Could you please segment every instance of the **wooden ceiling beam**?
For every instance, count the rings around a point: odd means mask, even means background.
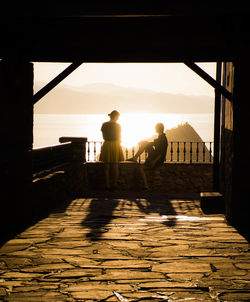
[[[76,69],[83,63],[81,62],[74,62],[70,65],[57,76],[51,81],[37,92],[33,97],[33,104],[35,104],[43,97],[49,92],[63,80]]]
[[[201,68],[193,62],[184,62],[184,64],[194,71],[196,73],[207,82],[216,89],[226,98],[231,101],[232,99],[232,93],[230,92],[224,87],[214,79]]]

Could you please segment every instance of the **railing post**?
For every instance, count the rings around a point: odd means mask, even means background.
[[[170,161],[172,162],[173,160],[173,143],[171,140],[171,147],[170,154],[171,152],[171,157]]]
[[[94,140],[94,161],[96,161],[96,142]]]
[[[203,162],[205,162],[205,142],[203,142]]]
[[[88,146],[87,151],[88,157],[88,161],[90,161],[90,142],[87,142]]]
[[[209,153],[210,154],[209,161],[210,163],[212,160],[212,142],[210,142],[210,146]]]
[[[184,156],[184,163],[186,160],[186,142],[184,142],[184,146],[183,150]]]
[[[179,155],[180,151],[179,146],[179,142],[177,142],[177,162],[179,162]]]
[[[192,142],[190,142],[190,163],[192,163]]]
[[[197,142],[196,149],[196,161],[199,162],[199,142]]]
[[[132,147],[132,156],[133,158],[135,154],[134,147]]]

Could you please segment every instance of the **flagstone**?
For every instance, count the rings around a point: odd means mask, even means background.
[[[210,268],[209,264],[205,263],[200,263],[195,261],[191,262],[186,262],[180,261],[182,262],[166,263],[165,263],[153,265],[152,270],[152,271],[157,272],[169,273],[186,272],[198,272],[196,273],[205,272],[211,272],[211,268]]]
[[[132,289],[132,287],[128,284],[96,284],[96,282],[92,282],[94,283],[87,283],[89,284],[83,283],[79,283],[75,285],[70,285],[68,288],[64,289],[64,292],[79,292],[95,290],[98,291],[111,291],[111,292],[115,291],[120,292],[131,291]]]
[[[101,274],[101,270],[96,268],[97,269],[84,269],[78,268],[80,269],[70,269],[63,271],[52,273],[51,276],[51,278],[79,278],[87,276],[88,277],[96,276]],[[50,276],[48,277],[49,279],[50,277]]]
[[[49,302],[47,301],[59,302],[66,301],[67,297],[64,295],[58,292],[54,292],[50,291],[51,292],[43,291],[39,291],[35,292],[28,292],[30,293],[24,292],[17,293],[12,293],[10,297],[9,296],[7,302]]]
[[[114,296],[114,295],[112,291],[104,290],[88,290],[84,291],[76,292],[71,292],[71,296],[75,299],[94,299],[94,301],[99,300],[106,300],[107,298],[111,296],[111,297]],[[116,300],[113,301],[117,301],[117,298]]]
[[[249,262],[245,262],[235,263],[235,266],[240,269],[246,270],[250,270],[250,260]]]
[[[192,281],[196,282],[204,277],[204,273],[189,273],[183,272],[181,273],[169,273],[168,272],[167,277],[173,280],[174,281]]]
[[[91,277],[90,276],[90,280],[114,280],[112,281],[119,280],[128,280],[145,279],[149,278],[150,279],[159,278],[163,278],[162,274],[157,272],[146,271],[128,270],[106,270],[106,273],[99,276]]]
[[[221,301],[234,301],[232,302],[239,301],[249,301],[249,296],[250,298],[249,291],[245,292],[244,290],[240,291],[230,292],[225,292],[220,294],[219,297]]]
[[[30,272],[47,273],[56,270],[60,270],[71,269],[75,268],[73,266],[66,263],[53,263],[51,264],[45,264],[23,268],[19,271],[24,272]]]
[[[101,267],[108,268],[116,268],[116,269],[120,268],[133,269],[135,268],[146,269],[150,268],[152,264],[150,261],[138,260],[116,260],[118,261],[112,260],[107,260],[101,264]]]
[[[151,290],[149,289],[166,288],[189,288],[194,287],[195,283],[193,282],[184,282],[162,281],[160,282],[149,282],[141,283],[138,285],[140,288],[141,289],[146,289]]]
[[[16,272],[12,271],[14,272],[7,272],[1,275],[1,278],[6,279],[28,279],[26,278],[30,279],[40,277],[43,275],[39,273],[30,273]]]
[[[101,261],[96,261],[92,259],[86,258],[85,257],[71,256],[64,255],[62,259],[66,262],[74,266],[76,266],[84,268],[94,268],[99,266],[103,260],[102,258]]]

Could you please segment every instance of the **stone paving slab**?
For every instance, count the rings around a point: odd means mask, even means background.
[[[113,198],[100,196],[93,198],[84,198],[73,200],[65,211],[52,213],[47,217],[10,240],[0,248],[0,301],[21,302],[42,301],[127,301],[131,302],[140,301],[250,301],[250,262],[249,243],[232,227],[227,225],[222,215],[204,215],[197,200],[157,198]]]

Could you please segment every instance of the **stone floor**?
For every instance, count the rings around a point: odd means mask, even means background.
[[[33,301],[179,301],[250,301],[250,256],[248,243],[236,230],[226,224],[222,215],[203,215],[197,200],[149,197],[141,198],[117,198],[105,197],[84,198],[73,200],[65,210],[58,210],[3,245],[0,250],[0,301],[28,302]]]

